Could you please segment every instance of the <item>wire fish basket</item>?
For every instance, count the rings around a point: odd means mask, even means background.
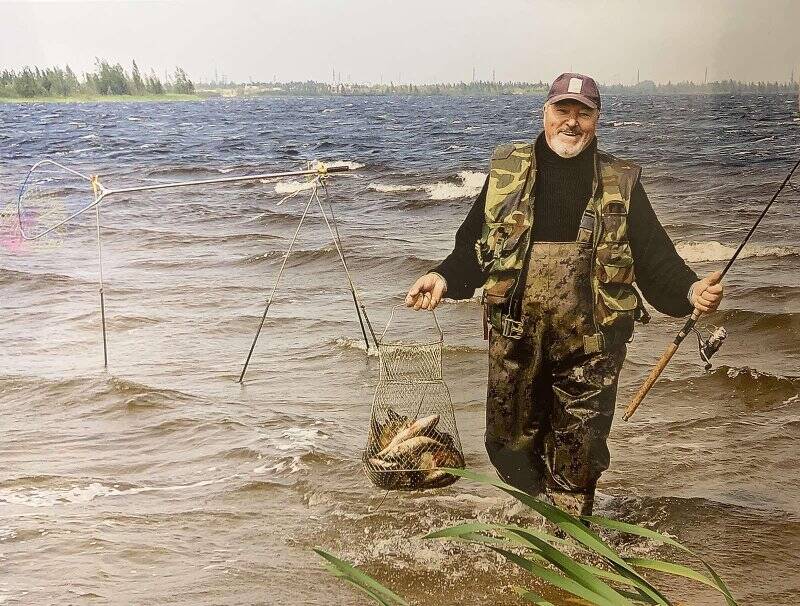
[[[445,487],[456,481],[457,477],[442,471],[444,467],[463,468],[465,464],[449,392],[442,378],[442,358],[443,334],[433,311],[431,314],[437,337],[434,341],[387,340],[387,335],[397,310],[405,306],[397,306],[393,308],[385,329],[378,342],[380,374],[372,405],[369,435],[362,459],[366,474],[374,485],[383,489],[406,490],[419,490]]]

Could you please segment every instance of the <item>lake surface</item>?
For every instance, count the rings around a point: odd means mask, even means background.
[[[47,156],[116,187],[302,168],[308,159],[344,163],[358,170],[328,179],[328,191],[355,284],[378,333],[412,281],[449,254],[454,234],[483,184],[492,147],[502,142],[533,138],[540,130],[542,98],[348,97],[233,100],[164,104],[0,105],[0,314],[0,604],[363,604],[361,597],[322,570],[314,545],[347,557],[418,604],[518,604],[508,587],[530,581],[486,550],[419,539],[432,529],[470,519],[508,520],[520,511],[498,492],[462,480],[446,490],[386,494],[372,487],[360,469],[379,358],[367,354],[345,275],[319,208],[311,206],[289,260],[243,385],[236,382],[283,257],[310,194],[303,179],[177,189],[108,198],[101,210],[109,366],[103,370],[94,214],[86,214],[44,245],[20,241],[10,230],[17,187],[34,161]],[[786,188],[728,276],[723,308],[699,324],[727,327],[730,337],[705,373],[693,337],[688,338],[631,422],[621,421],[621,410],[684,322],[656,313],[631,344],[620,383],[619,410],[611,435],[612,467],[601,479],[598,512],[666,531],[709,558],[743,604],[795,605],[800,595],[800,247],[799,192]],[[800,154],[797,98],[775,96],[606,98],[598,134],[602,148],[643,165],[643,185],[682,257],[700,274],[722,268]],[[478,298],[442,304],[437,314],[444,331],[444,373],[454,404],[468,467],[491,473],[483,445],[486,361]],[[670,594],[696,605],[721,603],[710,590],[671,584]],[[662,546],[634,543],[621,547],[653,557],[671,557]],[[421,314],[406,320],[423,329],[431,319]]]

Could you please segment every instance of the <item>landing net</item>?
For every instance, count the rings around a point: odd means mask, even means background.
[[[90,211],[94,219],[98,254],[100,307],[103,338],[104,367],[108,365],[108,351],[105,313],[102,240],[100,209],[103,201],[122,194],[215,184],[227,184],[251,181],[265,182],[276,179],[304,176],[309,179],[308,187],[302,187],[284,197],[282,201],[310,188],[310,193],[302,216],[290,244],[270,295],[239,379],[243,379],[286,264],[304,220],[312,204],[316,202],[333,240],[345,271],[364,339],[369,350],[365,324],[372,330],[363,304],[355,288],[346,260],[332,206],[327,197],[325,182],[329,174],[350,171],[351,167],[346,165],[328,166],[322,163],[310,163],[305,170],[254,174],[170,182],[161,182],[115,189],[105,187],[98,176],[84,174],[47,157],[33,165],[21,184],[16,205],[17,223],[15,227],[24,240],[42,242],[48,239],[60,239],[76,226],[80,217]],[[323,204],[318,192],[320,188],[324,190],[328,211]]]
[[[442,358],[443,336],[434,312],[430,315],[435,326],[436,336],[430,340],[393,340],[386,337],[396,311],[403,306],[393,308],[387,327],[378,342],[380,374],[372,405],[369,435],[362,459],[366,474],[376,487],[387,489],[414,490],[445,487],[456,481],[457,477],[445,472],[442,468],[463,468],[465,464],[449,391],[442,377]]]

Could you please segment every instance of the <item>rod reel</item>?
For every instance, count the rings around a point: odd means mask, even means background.
[[[711,358],[719,351],[728,335],[727,330],[723,327],[717,327],[712,331],[708,337],[704,339],[702,333],[695,327],[692,328],[697,337],[699,354],[705,365],[706,372],[712,368]]]

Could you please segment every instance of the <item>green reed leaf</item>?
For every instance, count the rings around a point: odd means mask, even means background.
[[[631,579],[633,583],[651,599],[661,606],[669,606],[670,602],[661,592],[654,587],[626,562],[623,557],[605,543],[599,535],[590,529],[577,518],[498,479],[465,469],[448,468],[444,470],[454,475],[499,488],[523,503],[557,526],[576,541],[604,558],[620,574]]]
[[[515,592],[521,597],[527,601],[540,606],[554,606],[552,603],[546,600],[541,596],[527,589],[518,586],[514,588]]]
[[[620,596],[619,599],[610,599],[586,587],[575,580],[565,577],[550,569],[540,566],[528,559],[507,550],[489,546],[493,550],[520,567],[550,584],[580,598],[584,599],[597,606],[629,606],[630,602]]]
[[[629,523],[623,522],[600,516],[584,516],[583,519],[602,527],[662,542],[678,549],[692,556],[702,563],[711,576],[714,582],[715,588],[719,590],[725,598],[728,606],[738,606],[729,589],[721,578],[706,560],[701,557],[689,548],[668,536],[653,530]]]
[[[316,553],[326,560],[328,569],[336,576],[356,587],[383,606],[409,606],[405,600],[362,571],[348,563],[320,549],[314,548]]]

